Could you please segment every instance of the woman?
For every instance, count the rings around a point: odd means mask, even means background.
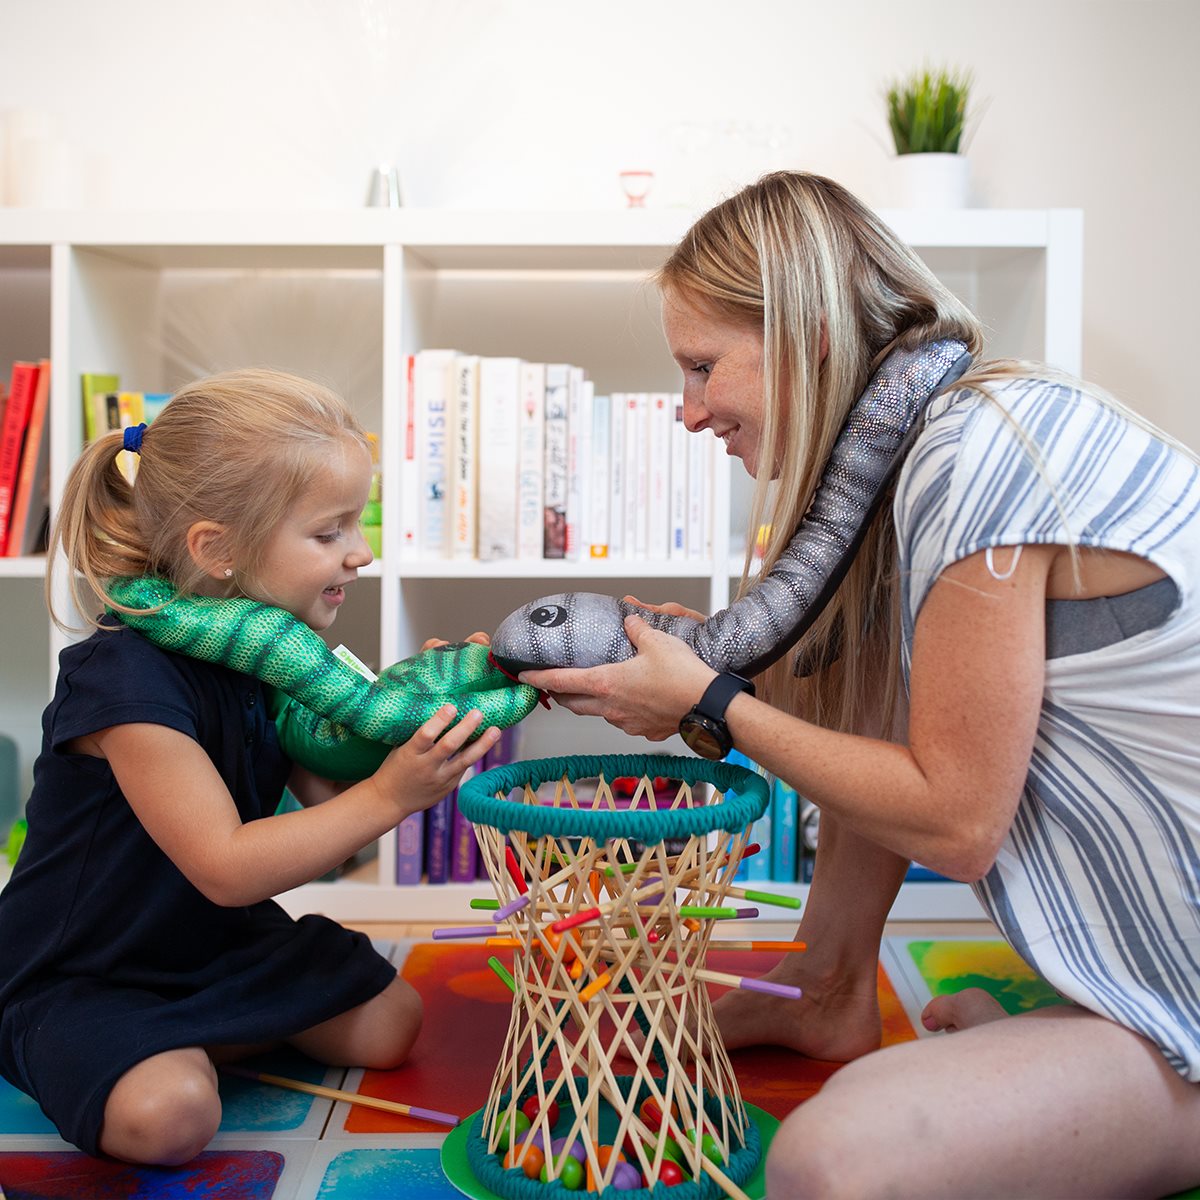
[[[811,947],[772,973],[805,989],[799,1004],[741,993],[722,1002],[720,1018],[730,1046],[771,1041],[817,1057],[852,1061],[784,1123],[767,1164],[771,1196],[896,1194],[983,1195],[1160,1195],[1200,1181],[1200,878],[1200,475],[1194,458],[1108,399],[1032,364],[978,362],[952,389],[934,398],[898,481],[831,602],[790,659],[765,671],[755,696],[732,685],[723,718],[735,746],[821,806],[821,844],[800,937]],[[770,524],[769,567],[811,503],[824,462],[851,405],[889,351],[950,337],[979,352],[979,325],[882,223],[836,183],[808,174],[770,175],[700,218],[661,271],[666,339],[683,372],[686,426],[718,435],[757,479],[751,528]],[[875,976],[883,924],[910,859],[969,883],[1014,948],[1073,1003],[1009,1018],[980,991],[934,1000],[922,1015],[925,1027],[957,1034],[881,1050]],[[671,736],[715,676],[682,642],[629,617],[636,658],[609,666],[524,673],[568,708],[655,740]]]

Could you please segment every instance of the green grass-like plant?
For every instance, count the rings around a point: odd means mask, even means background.
[[[925,69],[888,86],[886,93],[889,124],[897,154],[930,153],[959,153],[972,79],[969,72]]]

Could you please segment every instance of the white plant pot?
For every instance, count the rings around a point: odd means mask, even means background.
[[[892,158],[893,203],[897,208],[950,209],[967,207],[969,191],[969,161],[965,155],[953,153],[911,153]]]

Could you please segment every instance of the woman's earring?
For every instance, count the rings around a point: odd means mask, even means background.
[[[227,578],[231,578],[233,574],[232,568],[224,568],[224,576]]]

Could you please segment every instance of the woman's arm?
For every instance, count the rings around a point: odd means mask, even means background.
[[[1012,820],[1027,771],[1040,710],[1044,676],[1044,608],[1047,574],[1059,548],[1027,546],[1011,578],[994,579],[980,553],[948,567],[931,588],[917,621],[913,651],[908,746],[830,731],[791,717],[747,695],[736,696],[725,715],[738,748],[861,835],[953,878],[974,879],[986,873]],[[680,642],[631,617],[628,630],[640,653],[631,661],[586,671],[532,671],[521,676],[576,712],[600,714],[623,730],[659,741],[675,732],[680,717],[695,703],[714,674]]]
[[[319,877],[395,826],[407,816],[432,806],[458,784],[464,770],[495,744],[499,731],[489,730],[470,746],[464,743],[481,721],[476,711],[448,730],[454,709],[446,705],[405,744],[394,749],[376,773],[314,807],[242,823],[230,793],[210,759],[192,739],[167,727],[151,724],[117,725],[96,733],[89,741],[109,762],[126,799],[152,839],[194,885],[217,905],[238,906],[257,902]]]

